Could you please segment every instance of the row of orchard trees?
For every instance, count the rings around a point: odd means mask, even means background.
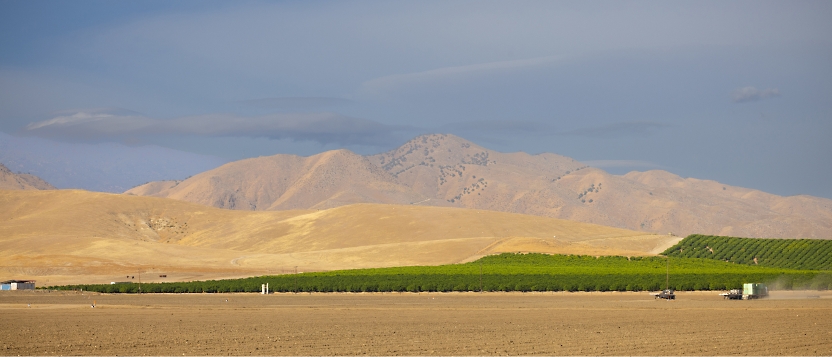
[[[225,280],[165,283],[100,285],[73,285],[52,288],[119,293],[134,293],[138,292],[163,293],[259,292],[262,284],[268,283],[273,292],[376,292],[525,291],[651,291],[663,289],[667,283],[667,273],[669,269],[669,286],[677,290],[723,290],[741,287],[743,283],[752,282],[776,283],[778,288],[832,289],[832,275],[815,272],[747,266],[704,259],[683,258],[667,260],[660,257],[639,258],[578,256],[534,254],[502,254],[486,257],[473,263],[426,267],[407,267],[349,270],[328,272],[296,274]]]
[[[781,268],[808,270],[832,270],[832,240],[804,239],[769,239],[745,238],[699,235],[690,235],[672,247],[667,249],[663,254],[671,257],[700,258],[712,259],[742,264]]]

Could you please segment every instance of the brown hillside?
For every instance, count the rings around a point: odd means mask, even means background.
[[[54,187],[42,179],[34,175],[28,174],[16,174],[14,173],[2,164],[0,164],[0,190],[54,190]]]
[[[223,208],[242,210],[267,210],[327,208],[361,202],[403,204],[425,199],[398,183],[395,179],[363,157],[346,150],[335,150],[308,157],[289,155],[278,155],[248,159],[230,163],[179,182],[170,181],[154,182],[131,189],[125,193],[131,194],[171,198]]]
[[[176,200],[65,190],[47,191],[0,191],[0,253],[4,258],[0,263],[0,275],[10,278],[38,279],[41,285],[71,282],[101,282],[118,281],[142,272],[144,281],[159,280],[158,273],[164,273],[171,279],[183,280],[276,273],[292,270],[296,265],[300,271],[392,266],[445,264],[472,260],[486,254],[512,251],[584,254],[652,255],[674,244],[680,238],[549,218],[479,210],[408,205],[359,204],[320,210],[271,211],[258,212],[220,209]]]
[[[623,176],[617,176],[556,154],[501,153],[489,150],[452,135],[435,134],[420,136],[389,152],[365,158],[343,150],[325,153],[306,158],[284,155],[239,161],[193,177],[168,190],[162,190],[146,185],[127,192],[173,198],[227,208],[262,210],[281,209],[323,208],[359,202],[395,203],[482,209],[558,218],[665,234],[670,232],[682,236],[694,233],[755,237],[810,238],[832,238],[832,200],[807,196],[783,197],[706,180],[686,179],[664,171],[633,172]],[[312,163],[324,160],[326,169],[320,169]],[[337,156],[337,160],[325,160]]]
[[[375,163],[420,193],[433,199],[422,204],[450,204],[458,207],[475,208],[544,216],[661,233],[673,232],[678,235],[697,233],[757,237],[799,237],[832,238],[832,200],[808,196],[782,197],[759,191],[723,185],[713,181],[685,179],[664,171],[634,172],[624,176],[611,175],[600,169],[590,168],[572,159],[554,154],[501,153],[488,150],[452,135],[426,135],[412,140],[396,150],[371,157]]]

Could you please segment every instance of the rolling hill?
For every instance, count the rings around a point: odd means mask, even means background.
[[[56,188],[38,177],[30,174],[16,174],[0,163],[0,190],[52,190]]]
[[[543,217],[482,210],[409,205],[355,204],[320,210],[250,211],[221,209],[177,200],[72,190],[28,191],[0,191],[0,253],[4,258],[0,264],[0,275],[23,279],[37,279],[40,285],[77,282],[98,283],[123,280],[141,274],[142,281],[185,280],[246,276],[293,271],[297,266],[300,271],[419,265],[434,265],[468,261],[490,254],[504,252],[532,252],[607,255],[653,255],[678,242],[681,238]]]
[[[128,194],[171,198],[223,208],[264,210],[326,208],[361,202],[423,205],[480,209],[543,216],[665,234],[670,232],[682,236],[694,233],[735,236],[781,238],[832,238],[832,200],[808,196],[783,197],[754,190],[726,185],[713,181],[681,177],[665,171],[633,172],[620,176],[587,166],[570,158],[554,154],[498,153],[452,135],[435,134],[418,137],[389,152],[365,157],[343,150],[328,152],[308,157],[277,155],[233,162],[179,182],[155,182],[128,190]]]

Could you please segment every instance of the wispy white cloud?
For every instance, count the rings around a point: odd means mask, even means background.
[[[733,91],[731,94],[732,101],[736,103],[741,103],[755,101],[780,96],[780,91],[776,88],[769,88],[760,90],[755,87],[751,86],[746,86],[748,87],[739,88]]]

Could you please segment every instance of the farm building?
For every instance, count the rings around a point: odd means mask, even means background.
[[[35,280],[9,280],[7,281],[0,282],[0,290],[35,290]]]

